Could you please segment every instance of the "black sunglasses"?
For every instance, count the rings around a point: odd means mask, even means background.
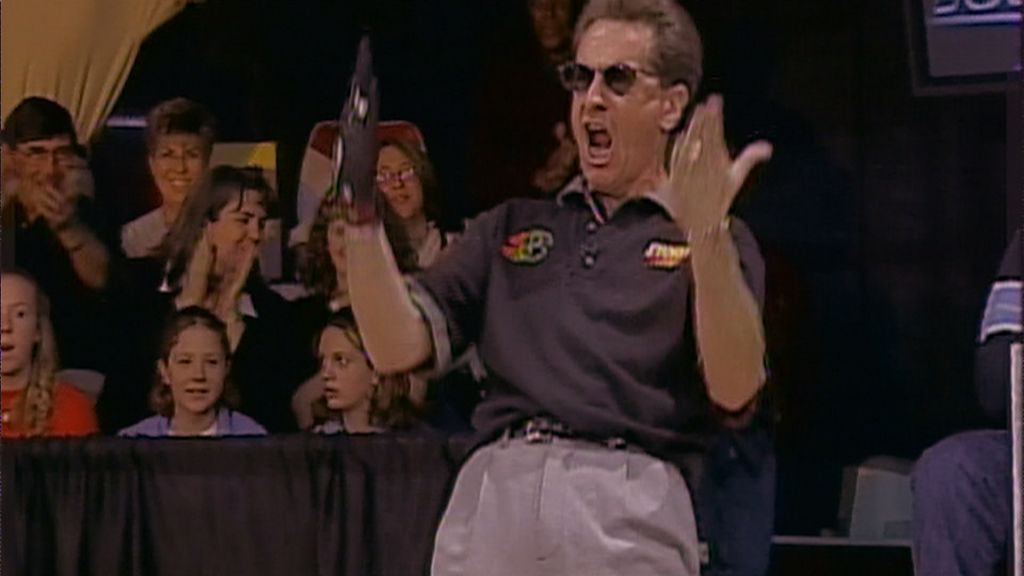
[[[656,77],[654,73],[639,69],[624,63],[620,63],[601,69],[597,70],[577,62],[567,62],[559,67],[559,74],[562,85],[569,91],[582,92],[588,90],[597,74],[601,75],[605,84],[616,94],[620,96],[625,96],[635,83],[639,74],[643,74]]]

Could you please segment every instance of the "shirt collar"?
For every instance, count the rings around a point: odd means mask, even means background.
[[[258,314],[252,299],[250,295],[244,292],[239,299],[237,309],[241,315],[253,318],[258,318]]]
[[[607,222],[607,215],[603,206],[595,196],[581,173],[571,180],[557,193],[556,200],[559,205],[565,205],[568,200],[579,200],[586,204],[592,212],[596,220],[602,223]],[[665,185],[650,191],[637,198],[633,198],[627,201],[623,205],[635,202],[649,201],[662,210],[668,217],[673,218],[667,198],[671,191],[667,182]]]

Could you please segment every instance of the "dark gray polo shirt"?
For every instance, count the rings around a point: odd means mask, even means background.
[[[622,437],[665,459],[696,448],[708,411],[707,394],[696,370],[692,328],[688,326],[693,286],[686,238],[657,199],[657,193],[625,203],[608,219],[586,190],[570,189],[555,200],[511,200],[476,218],[436,264],[411,281],[412,296],[431,327],[438,370],[475,341],[489,374],[488,391],[472,418],[482,440],[490,439],[515,422],[537,415],[550,415],[580,432],[609,437]],[[734,219],[731,225],[746,279],[758,302],[763,301],[763,262],[749,228]]]

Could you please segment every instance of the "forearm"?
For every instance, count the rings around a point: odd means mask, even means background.
[[[432,343],[428,327],[413,303],[396,263],[382,226],[378,225],[351,226],[346,229],[346,250],[349,290],[353,308],[365,346],[376,369],[383,373],[393,373],[411,370],[427,362],[432,357]]]
[[[98,238],[87,228],[81,225],[73,225],[57,233],[58,239],[68,254],[75,272],[84,285],[95,290],[101,290],[107,287],[108,280],[110,257],[108,250]]]
[[[745,281],[740,266],[737,248],[728,229],[722,227],[691,241],[691,257],[695,287],[695,323],[698,349],[710,398],[714,404],[729,412],[741,410],[753,399],[765,380],[764,358],[765,348],[763,325],[756,301]]]

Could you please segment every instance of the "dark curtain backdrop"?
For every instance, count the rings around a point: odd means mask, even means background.
[[[354,437],[295,436],[260,439],[165,440],[161,441],[110,439],[5,442],[2,449],[2,574],[6,576],[113,576],[292,575],[411,576],[425,573],[431,553],[434,531],[442,513],[454,468],[448,440],[429,436],[384,436]]]

